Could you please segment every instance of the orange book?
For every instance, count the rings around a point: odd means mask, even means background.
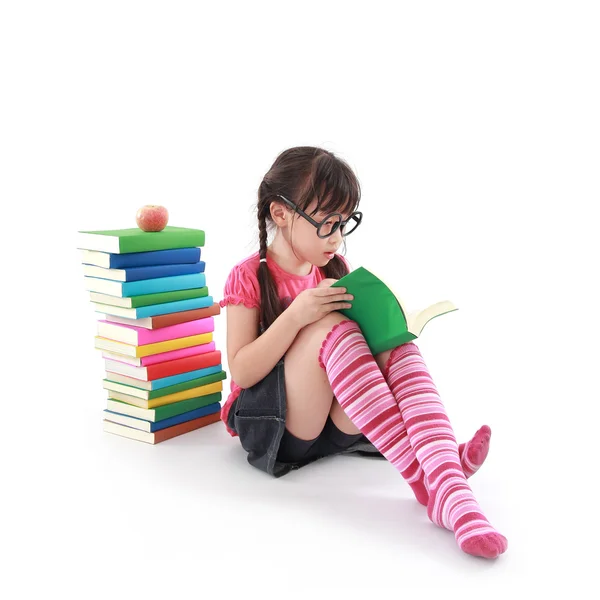
[[[153,445],[211,424],[218,422],[220,419],[220,412],[216,412],[212,414],[185,422],[154,432],[147,432],[123,425],[104,420],[104,431],[132,439],[145,442]]]

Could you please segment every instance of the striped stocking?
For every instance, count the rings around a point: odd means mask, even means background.
[[[402,447],[401,454],[406,457],[404,462],[408,465],[401,472],[411,487],[418,501],[425,506],[428,506],[429,495],[427,491],[424,473],[410,444],[404,423],[402,423],[402,432],[398,433],[399,443]],[[470,477],[477,472],[487,457],[491,433],[491,429],[485,424],[475,434],[469,442],[460,444],[459,449],[459,454],[461,466],[466,477]],[[396,400],[402,389],[394,378],[389,375],[391,366],[397,354],[392,352],[383,368],[382,373]]]
[[[360,329],[354,321],[347,320],[334,325],[324,340],[319,353],[319,364],[326,371],[332,390],[338,401],[350,419],[381,453],[403,476],[412,488],[418,500],[427,505],[428,494],[423,481],[422,472],[409,442],[406,429],[396,401],[367,345]]]
[[[418,348],[414,343],[408,343],[394,349],[391,356],[388,377],[396,391],[396,399],[404,420],[411,445],[426,476],[429,492],[428,515],[433,522],[454,532],[457,541],[462,550],[472,555],[494,558],[507,549],[507,539],[493,528],[483,514],[468,484],[460,462],[457,443],[448,418],[436,388]]]

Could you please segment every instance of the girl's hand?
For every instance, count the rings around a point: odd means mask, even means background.
[[[332,289],[331,284],[337,280],[334,279],[324,279],[315,288],[307,289],[300,292],[287,309],[291,314],[297,324],[301,328],[318,320],[327,314],[333,311],[345,308],[350,308],[351,304],[347,301],[353,299],[352,295],[346,293],[346,288],[336,287]]]

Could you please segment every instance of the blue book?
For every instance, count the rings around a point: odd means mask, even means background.
[[[203,296],[205,297],[194,298],[172,302],[157,304],[134,308],[124,308],[112,305],[103,304],[93,302],[96,312],[128,318],[135,319],[143,318],[209,307],[213,305],[214,301],[212,296]]]
[[[159,430],[211,414],[218,413],[221,409],[221,404],[216,402],[206,406],[155,422],[145,420],[104,409],[104,419],[119,423],[133,428],[151,432],[159,431]]]
[[[102,267],[91,265],[83,265],[84,276],[92,277],[109,280],[125,282],[136,281],[196,273],[203,273],[205,270],[205,261],[199,261],[195,263],[163,265],[154,266],[134,267],[119,269],[114,268],[108,269]]]
[[[222,370],[222,364],[204,368],[158,379],[150,381],[146,381],[142,382],[147,386],[139,389],[152,390],[161,389],[166,387],[198,378],[221,372]],[[109,381],[115,381],[115,379],[111,379],[113,372],[106,372],[106,379]],[[135,383],[131,383],[132,387],[139,387]],[[134,382],[134,378],[127,378]],[[118,380],[116,383],[120,383]]]
[[[164,292],[197,288],[206,286],[206,280],[205,273],[195,273],[193,274],[156,278],[139,281],[123,282],[85,276],[84,279],[86,286],[86,290],[92,291],[122,298]]]
[[[88,250],[82,250],[82,263],[110,269],[115,268],[117,269],[122,268],[190,263],[195,263],[199,261],[201,256],[201,248],[197,247],[141,252],[118,254]]]

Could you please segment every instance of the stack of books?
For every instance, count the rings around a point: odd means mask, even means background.
[[[102,385],[109,395],[103,421],[105,432],[155,444],[219,421],[223,386],[226,373],[222,367],[221,354],[213,342],[214,317],[220,314],[220,307],[207,292],[205,262],[199,259],[206,239],[204,230],[168,226],[160,232],[145,232],[138,228],[104,231],[79,232],[78,247],[82,254],[85,289],[89,291],[91,303],[102,318],[98,320],[95,347],[102,351],[106,372]]]

